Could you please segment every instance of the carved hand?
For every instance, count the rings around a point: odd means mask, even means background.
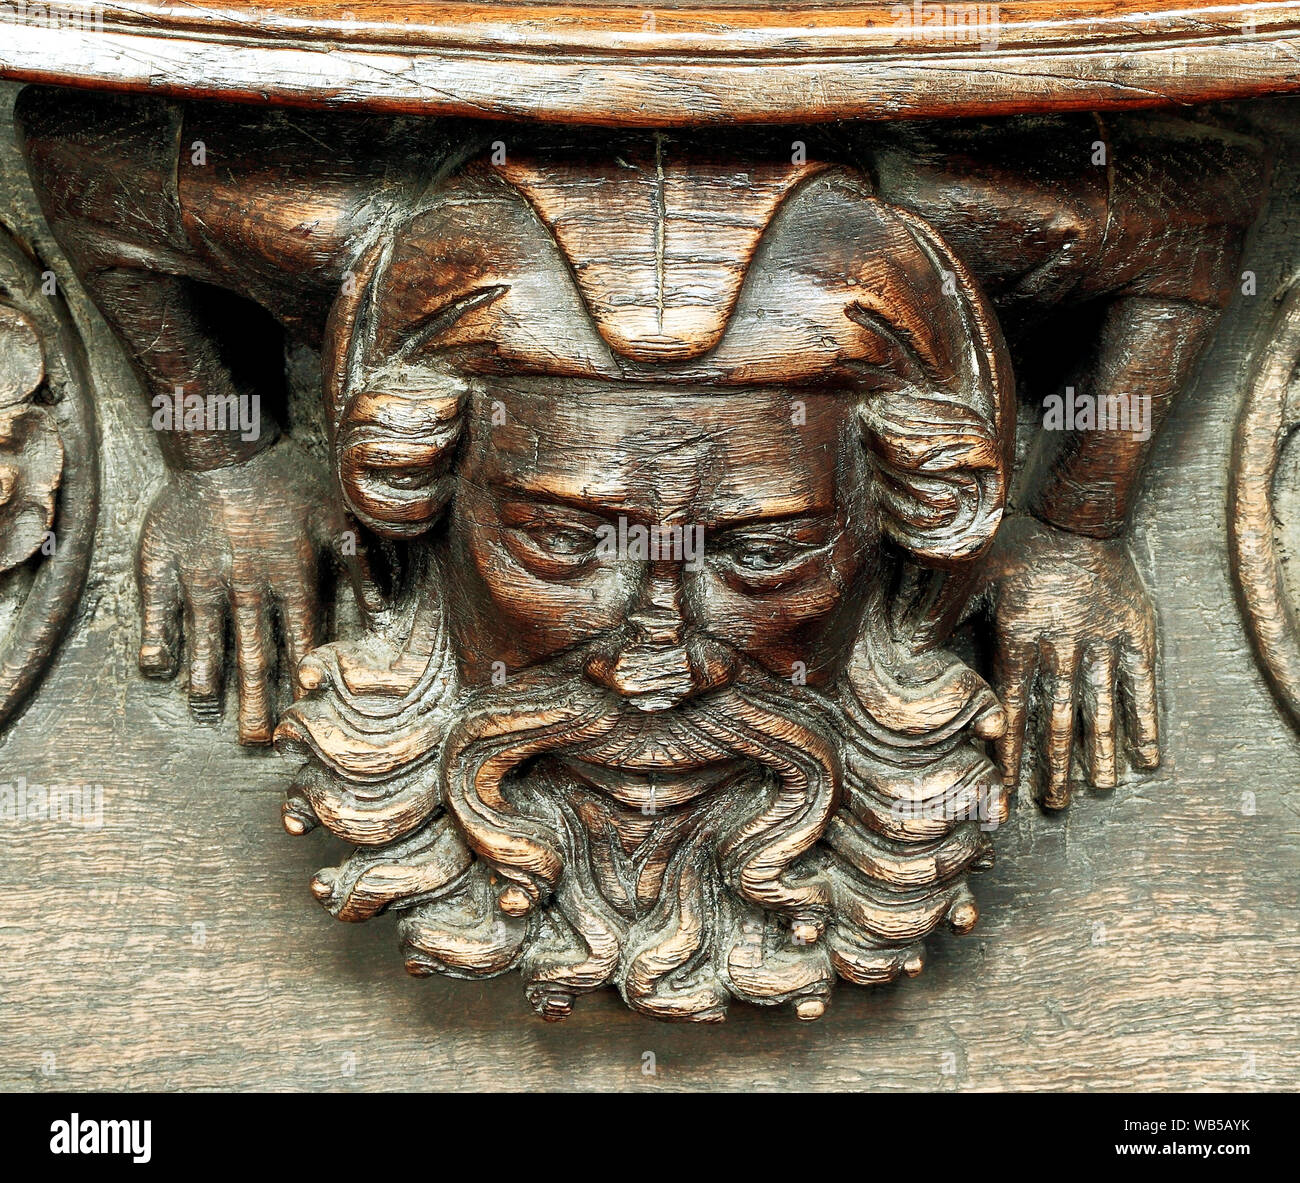
[[[1039,755],[1046,774],[1039,777],[1035,792],[1046,807],[1060,810],[1070,803],[1069,777],[1077,713],[1081,715],[1087,780],[1098,789],[1116,785],[1117,704],[1122,703],[1131,758],[1135,767],[1149,771],[1159,764],[1154,611],[1123,541],[1078,536],[1021,515],[1008,520],[997,537],[983,576],[994,614],[994,681],[1008,718],[1007,732],[996,748],[1006,784],[1017,783],[1035,689],[1042,721]]]
[[[239,738],[246,745],[270,743],[275,723],[276,621],[295,696],[300,693],[296,670],[301,657],[324,641],[320,583],[324,556],[331,552],[347,570],[367,612],[378,609],[379,602],[356,531],[344,513],[324,471],[301,450],[283,440],[245,463],[206,471],[175,473],[153,502],[142,530],[138,566],[144,624],[139,667],[148,677],[173,678],[179,665],[182,615],[191,707],[202,716],[220,713],[226,667],[226,623],[232,618],[239,684]]]

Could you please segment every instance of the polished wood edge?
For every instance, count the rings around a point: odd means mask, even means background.
[[[305,43],[266,35],[234,40],[199,30],[168,34],[148,28],[53,28],[32,24],[10,24],[0,52],[0,78],[208,98],[305,106],[345,106],[381,111],[570,121],[612,125],[669,126],[858,118],[945,117],[1056,110],[1106,110],[1186,104],[1300,91],[1300,19],[1292,11],[1288,25],[1249,35],[1075,48],[1015,46],[1000,39],[996,50],[958,44],[921,52],[874,51],[832,56],[814,52],[682,59],[625,54],[617,57],[507,51],[485,43],[473,49],[343,45],[320,38]]]
[[[117,0],[102,5],[84,0],[54,0],[45,8],[92,15],[97,31],[148,31],[152,36],[189,35],[277,44],[289,40],[306,45],[387,47],[464,51],[483,58],[537,51],[642,58],[677,57],[687,60],[770,55],[803,59],[874,54],[910,56],[955,49],[955,23],[996,24],[995,44],[980,46],[988,54],[1011,45],[1049,52],[1067,47],[1105,49],[1130,40],[1153,43],[1263,40],[1300,33],[1300,0],[1207,4],[1176,0],[1079,0],[936,4],[926,0],[882,0],[845,6],[753,6],[656,9],[648,0],[625,4],[489,4],[462,2],[392,4],[390,0],[351,0],[345,3],[246,4],[239,0],[210,5],[160,3],[155,0]]]

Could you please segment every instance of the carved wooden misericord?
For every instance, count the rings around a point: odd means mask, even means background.
[[[31,254],[30,249],[0,223],[0,729],[6,726],[27,703],[72,624],[87,577],[97,517],[98,479],[97,430],[83,347],[50,271]]]
[[[537,1013],[561,1020],[584,993],[613,985],[632,1009],[658,1018],[718,1021],[734,999],[821,1017],[837,978],[864,985],[922,972],[925,938],[942,924],[969,933],[980,915],[967,878],[992,863],[996,831],[1022,778],[1047,810],[1067,809],[1075,779],[1103,790],[1160,762],[1156,608],[1129,555],[1126,527],[1158,429],[1194,374],[1239,281],[1243,243],[1267,195],[1270,154],[1225,111],[1037,113],[1001,119],[693,129],[671,108],[655,127],[542,126],[403,115],[290,111],[30,86],[15,111],[33,185],[53,235],[138,373],[169,472],[139,537],[143,673],[182,680],[197,717],[219,716],[231,680],[243,744],[274,744],[298,766],[282,814],[291,835],[322,827],[354,849],[311,881],[316,900],[345,922],[395,914],[407,970],[475,978],[516,970]],[[73,542],[52,559],[40,627],[58,632],[76,605],[94,522],[94,429],[70,331],[18,301],[1,309],[0,565],[28,567],[60,504]],[[1292,308],[1253,377],[1241,426],[1232,512],[1243,598],[1263,659],[1295,709],[1299,645],[1275,550],[1272,493],[1297,348]],[[285,413],[285,342],[320,351],[325,464]],[[34,674],[6,670],[5,694],[28,694]],[[349,591],[336,618],[335,573]]]

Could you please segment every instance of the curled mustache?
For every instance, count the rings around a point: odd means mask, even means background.
[[[577,994],[613,983],[634,1008],[666,1018],[718,1019],[732,996],[773,1002],[799,994],[829,992],[830,960],[815,945],[830,917],[831,897],[823,876],[799,868],[839,806],[841,775],[837,752],[828,740],[820,699],[750,670],[747,680],[649,718],[655,736],[669,736],[674,759],[696,766],[741,762],[752,769],[741,781],[675,808],[675,849],[667,861],[655,904],[642,916],[611,905],[594,866],[586,825],[574,807],[572,785],[548,783],[548,775],[511,776],[538,756],[571,754],[585,761],[618,766],[645,750],[647,717],[583,678],[522,680],[506,693],[484,694],[463,714],[445,739],[438,766],[443,800],[478,859],[479,874],[505,885],[496,891],[496,908],[514,922],[531,918],[533,938],[521,958],[529,996],[544,1017],[564,1017]],[[783,929],[786,949],[798,945],[774,972],[749,975],[757,990],[731,980],[726,968],[737,945],[751,940],[755,926]],[[428,951],[436,907],[426,906],[408,930]]]
[[[957,811],[996,778],[965,732],[989,710],[987,687],[952,660],[937,656],[912,687],[886,676],[907,663],[864,650],[843,685],[827,693],[793,685],[737,658],[734,682],[663,712],[640,712],[583,675],[582,653],[521,673],[504,686],[460,692],[440,618],[432,614],[411,626],[429,645],[417,661],[407,648],[320,651],[311,659],[317,689],[290,712],[281,730],[283,747],[310,757],[286,805],[286,823],[319,824],[361,846],[342,866],[321,871],[312,885],[317,899],[340,920],[360,920],[395,908],[409,971],[480,977],[520,968],[533,1006],[546,1018],[564,1018],[577,995],[612,983],[635,1009],[667,1019],[717,1020],[732,998],[763,1004],[791,1002],[803,1018],[819,1015],[836,974],[864,984],[920,971],[922,938],[944,920],[965,932],[977,917],[965,872],[988,862],[988,835]],[[650,785],[689,785],[646,822],[634,802]],[[610,879],[620,859],[633,869],[634,891]],[[625,855],[612,827],[617,819],[637,833]],[[708,775],[676,781],[673,773],[703,768]],[[662,763],[667,777],[640,776]]]
[[[791,867],[814,845],[839,803],[841,775],[837,753],[808,715],[813,696],[753,672],[748,680],[682,705],[672,712],[671,737],[684,756],[706,764],[739,757],[767,769],[776,785],[770,799],[742,813],[719,839],[717,852],[727,883],[745,899],[819,932],[830,905],[825,889],[815,883],[795,883],[786,878]],[[439,775],[443,799],[477,854],[510,883],[502,893],[502,910],[521,916],[554,891],[564,865],[548,828],[513,807],[503,790],[503,780],[524,762],[543,753],[571,753],[589,761],[628,750],[620,737],[632,715],[613,695],[578,677],[558,688],[551,678],[534,687],[521,683],[508,694],[488,694],[463,714],[443,744]]]

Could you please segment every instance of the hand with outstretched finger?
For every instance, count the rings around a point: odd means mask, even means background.
[[[276,670],[282,649],[296,698],[302,692],[297,673],[301,658],[324,642],[325,615],[321,602],[324,563],[329,555],[349,574],[363,610],[371,615],[384,607],[355,525],[349,520],[320,464],[283,439],[248,462],[207,471],[174,473],[154,500],[143,527],[138,558],[143,624],[139,666],[148,677],[169,678],[177,674],[184,644],[191,708],[202,718],[221,712],[226,668],[227,623],[232,623],[239,691],[239,739],[246,745],[270,744],[276,721]]]
[[[1145,772],[1159,765],[1155,613],[1123,541],[1080,536],[1020,515],[1005,522],[987,559],[981,585],[988,598],[994,621],[994,686],[1004,706],[1008,723],[1004,737],[997,742],[997,757],[1007,786],[1017,785],[1027,734],[1037,751],[1035,795],[1047,809],[1063,809],[1070,803],[1070,770],[1076,735],[1082,740],[1086,778],[1095,788],[1110,789],[1116,786],[1118,714],[1122,707],[1131,762]]]

